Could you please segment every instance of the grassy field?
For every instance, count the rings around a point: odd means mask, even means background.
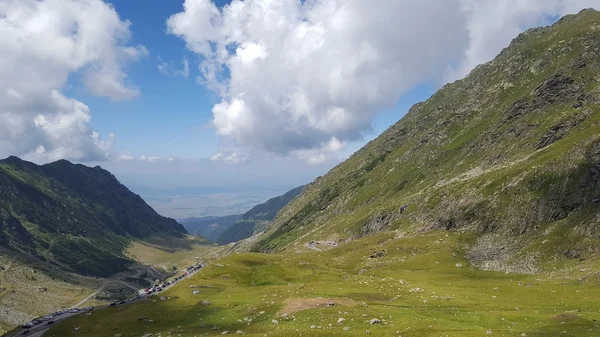
[[[187,337],[239,332],[249,336],[363,336],[368,329],[373,336],[600,336],[600,280],[596,272],[599,260],[594,256],[582,261],[557,256],[561,270],[545,269],[538,275],[503,273],[475,269],[464,257],[466,246],[472,243],[472,238],[463,234],[436,232],[412,237],[403,237],[397,233],[379,234],[322,252],[308,250],[275,254],[247,253],[233,254],[210,264],[199,273],[163,294],[165,301],[156,297],[132,304],[95,311],[89,316],[79,315],[54,327],[44,336],[49,337],[87,336],[140,336],[146,333]],[[380,324],[369,324],[372,319],[381,320]],[[193,289],[200,290],[200,294],[192,295]],[[328,301],[336,304],[328,307]]]

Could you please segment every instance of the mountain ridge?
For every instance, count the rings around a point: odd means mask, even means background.
[[[268,226],[268,222],[272,221],[276,217],[277,213],[297,196],[301,193],[305,186],[304,184],[281,195],[270,199],[265,202],[255,206],[243,214],[239,220],[220,234],[215,241],[220,244],[226,244],[242,240],[251,236],[258,232],[262,231]]]
[[[107,276],[124,268],[133,262],[124,256],[122,252],[132,238],[144,238],[155,236],[182,237],[188,232],[174,220],[160,216],[137,195],[120,183],[114,175],[98,166],[92,168],[79,164],[73,164],[64,159],[39,166],[12,156],[0,161],[0,236],[3,248],[17,255],[24,255],[44,263],[49,263],[64,270],[95,276]]]
[[[585,246],[585,235],[596,235],[594,201],[600,197],[594,187],[599,183],[594,169],[598,164],[599,136],[597,132],[600,100],[600,64],[594,56],[600,51],[600,13],[590,9],[561,19],[549,27],[531,29],[521,34],[493,60],[477,67],[466,78],[445,85],[427,100],[413,105],[404,117],[328,173],[309,184],[302,194],[282,210],[255,246],[255,250],[269,252],[289,249],[311,240],[335,240],[344,242],[382,231],[397,231],[410,235],[433,230],[467,231],[477,234],[476,241],[491,235],[506,237],[524,234],[510,254],[514,256],[539,239],[540,230],[556,227],[569,232],[569,238],[553,254],[560,254],[571,245]],[[484,245],[489,252],[476,251],[478,246],[474,242],[473,260],[498,260],[501,247],[511,239],[501,239],[496,246]],[[590,222],[584,230],[581,222]]]

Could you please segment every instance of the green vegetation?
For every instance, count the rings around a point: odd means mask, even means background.
[[[65,271],[86,275],[106,277],[126,269],[133,262],[122,253],[133,238],[148,240],[152,237],[161,237],[168,241],[177,237],[182,238],[186,230],[174,220],[160,216],[138,196],[119,183],[113,175],[99,167],[92,168],[74,164],[63,160],[40,166],[12,157],[0,161],[0,243],[10,255],[24,263],[44,263]]]
[[[473,237],[449,232],[435,232],[416,237],[403,237],[399,232],[372,235],[328,251],[315,252],[267,254],[253,253],[232,254],[209,265],[198,274],[164,293],[166,300],[160,300],[158,296],[125,306],[99,310],[67,320],[48,331],[44,337],[90,336],[110,336],[137,337],[147,333],[188,337],[205,335],[216,336],[226,331],[233,335],[239,330],[249,336],[364,336],[367,329],[375,336],[485,336],[489,330],[493,336],[582,336],[597,336],[600,332],[597,322],[600,318],[600,280],[592,271],[598,267],[598,261],[577,261],[562,257],[560,261],[565,269],[534,275],[482,271],[470,265],[464,251]],[[367,323],[374,318],[381,319],[381,325]],[[370,258],[374,251],[383,252],[381,257]],[[191,293],[196,289],[201,291],[196,296]],[[142,316],[149,320],[137,320]]]

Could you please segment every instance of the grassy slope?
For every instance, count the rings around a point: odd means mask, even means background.
[[[405,117],[333,170],[307,187],[302,194],[282,210],[256,248],[261,251],[276,251],[299,246],[312,240],[348,240],[384,230],[402,229],[417,234],[425,230],[448,228],[455,231],[469,231],[480,234],[504,234],[503,244],[511,241],[513,235],[533,232],[564,219],[573,231],[572,238],[598,237],[599,176],[595,171],[600,162],[600,62],[596,56],[600,49],[600,12],[585,11],[578,15],[565,17],[552,27],[531,30],[521,35],[492,62],[478,67],[465,79],[445,86],[428,100],[413,107]],[[552,84],[557,75],[559,80],[574,81],[564,87]],[[549,134],[551,141],[544,145],[539,145]],[[580,241],[569,242],[576,248]]]
[[[596,320],[600,320],[600,283],[597,275],[588,272],[598,267],[598,259],[575,263],[565,257],[561,262],[565,269],[538,275],[509,274],[482,271],[470,266],[464,255],[466,245],[473,239],[469,234],[432,233],[417,237],[394,237],[395,233],[374,235],[325,252],[285,253],[270,255],[255,253],[234,254],[208,266],[197,275],[165,293],[167,300],[152,299],[121,307],[95,311],[89,316],[79,316],[58,325],[47,333],[46,337],[90,336],[110,336],[118,333],[125,337],[131,337],[149,333],[166,335],[172,331],[181,336],[220,335],[225,329],[233,333],[240,329],[249,336],[354,336],[363,335],[368,328],[374,336],[391,336],[398,332],[403,336],[483,336],[489,330],[496,336],[519,336],[522,332],[529,336],[596,336],[600,334]],[[289,314],[288,318],[279,317],[282,309],[289,300],[317,298],[317,297],[352,300],[356,306],[320,307]],[[379,258],[368,258],[374,250],[386,250],[388,254]],[[191,295],[190,284],[203,286],[199,295]],[[371,325],[364,321],[379,317],[385,324]],[[141,316],[154,320],[150,323],[138,321]],[[201,300],[208,300],[210,305],[202,305]],[[311,325],[321,326],[321,329],[310,329]],[[272,324],[272,319],[280,320],[278,325]],[[336,323],[340,317],[346,320],[340,324]],[[73,327],[81,327],[79,332],[74,332]],[[463,264],[463,268],[456,268],[457,263]],[[244,318],[252,319],[250,325]]]
[[[0,245],[7,253],[22,257],[28,261],[48,263],[66,271],[87,275],[106,277],[123,270],[132,263],[122,253],[132,238],[144,239],[153,236],[182,237],[186,230],[174,220],[160,216],[137,195],[127,189],[113,175],[99,167],[92,168],[67,162],[63,160],[40,166],[12,157],[0,161]]]

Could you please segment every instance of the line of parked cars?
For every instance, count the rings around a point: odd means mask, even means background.
[[[42,323],[50,324],[54,323],[53,319],[58,316],[68,313],[77,313],[83,311],[89,311],[93,310],[93,306],[89,306],[84,308],[77,308],[63,309],[39,318],[33,320],[22,325],[23,328],[28,329],[33,327]]]
[[[185,268],[183,274],[176,277],[171,281],[167,281],[162,283],[162,284],[151,287],[146,288],[139,291],[139,295],[136,299],[140,296],[154,294],[152,293],[157,293],[162,291],[171,285],[176,283],[190,274],[204,267],[204,264],[199,263],[195,265]]]

